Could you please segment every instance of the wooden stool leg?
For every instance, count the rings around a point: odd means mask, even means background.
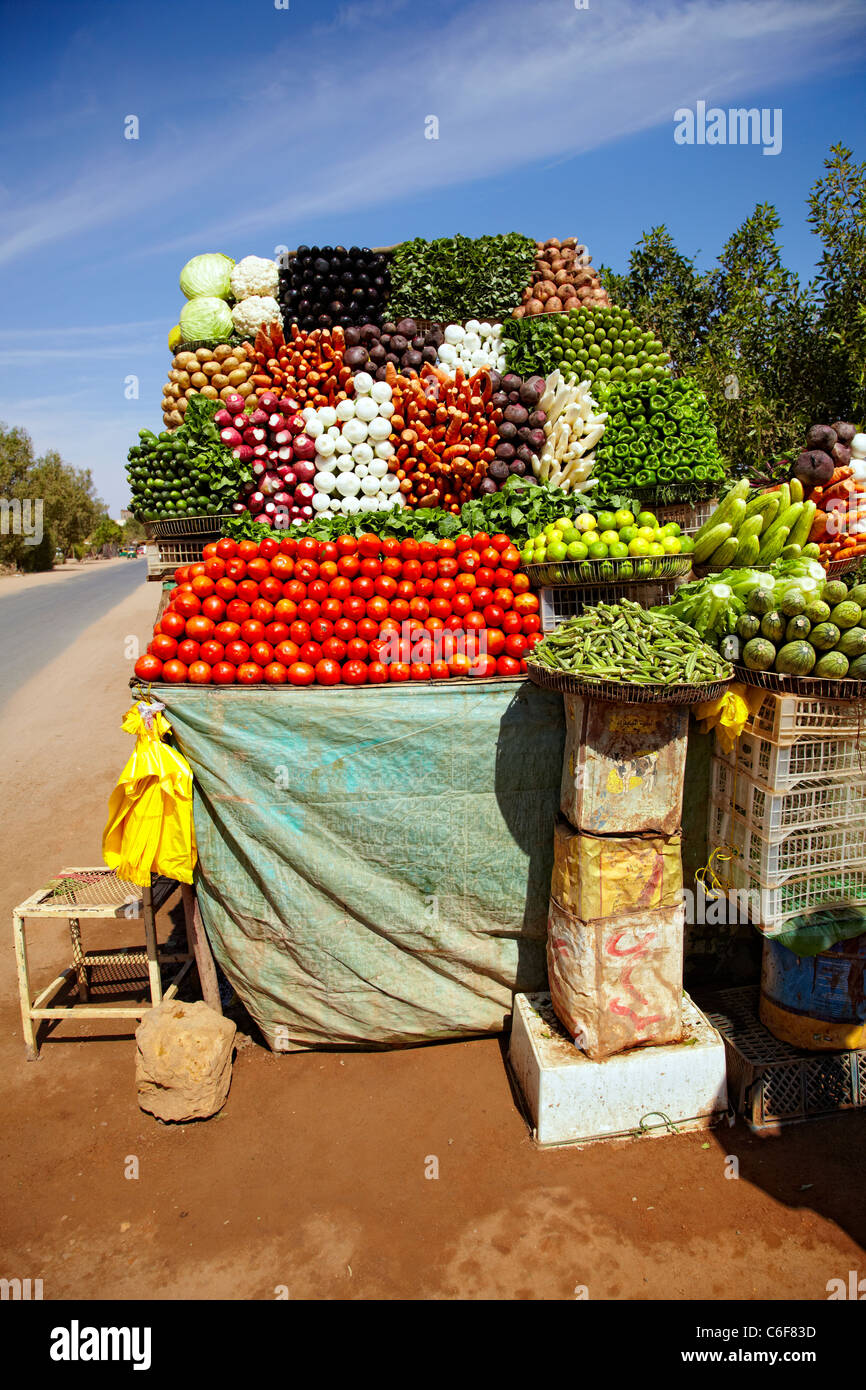
[[[151,1002],[154,1007],[160,1005],[163,997],[161,975],[159,963],[152,895],[152,888],[148,885],[143,888],[143,914],[145,930],[147,960]]]
[[[81,938],[79,919],[70,917],[69,925],[72,948],[72,957],[78,984],[79,999],[83,1002],[89,1001],[89,986],[88,975]]]
[[[22,1021],[22,1031],[28,1060],[38,1060],[39,1050],[33,1019],[30,1012],[31,1004],[31,997],[25,933],[23,917],[13,914],[13,930],[18,979]]]
[[[216,1012],[223,1015],[215,966],[204,928],[194,889],[191,885],[182,884],[182,894],[185,916],[188,944],[195,957],[204,1002]]]

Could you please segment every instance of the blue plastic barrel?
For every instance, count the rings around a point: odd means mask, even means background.
[[[760,1005],[760,1020],[779,1039],[806,1050],[852,1050],[866,1047],[866,933],[810,957],[799,957],[791,950],[770,938],[764,941]]]

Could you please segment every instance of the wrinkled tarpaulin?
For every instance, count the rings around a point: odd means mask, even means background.
[[[513,992],[545,988],[546,923],[564,738],[562,697],[524,682],[492,681],[469,685],[248,689],[158,687],[178,743],[195,774],[194,819],[199,853],[198,896],[214,955],[273,1047],[397,1045],[500,1031],[511,1015]]]

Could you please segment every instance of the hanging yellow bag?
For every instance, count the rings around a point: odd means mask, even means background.
[[[161,741],[171,728],[162,712],[166,706],[154,700],[141,700],[126,712],[122,726],[125,732],[136,735],[136,746],[110,797],[108,821],[103,836],[103,858],[108,867],[117,871],[118,877],[141,886],[150,885],[152,872],[186,883],[191,883],[197,855],[192,814],[192,771],[181,754]]]
[[[715,729],[725,752],[730,753],[742,733],[748,718],[758,711],[766,695],[762,689],[734,681],[718,699],[701,703],[693,707],[694,716],[700,721],[703,733]]]

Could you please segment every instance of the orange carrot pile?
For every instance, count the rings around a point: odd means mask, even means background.
[[[385,378],[393,388],[392,443],[397,451],[389,466],[396,472],[407,506],[438,507],[458,514],[462,504],[478,492],[490,462],[494,459],[502,410],[490,410],[488,403],[493,390],[489,374],[482,368],[468,379],[458,366],[454,377],[426,363],[417,377],[398,376],[391,363]]]
[[[866,533],[851,532],[851,528],[861,521],[866,520],[866,489],[859,488],[853,479],[851,467],[837,467],[827,485],[814,487],[807,496],[817,507],[809,539],[819,545],[820,559],[829,561],[843,560],[866,555]]]
[[[290,341],[286,342],[279,324],[272,324],[258,331],[253,349],[257,368],[250,379],[257,393],[269,390],[295,397],[301,407],[333,406],[347,397],[353,371],[344,365],[345,340],[342,328],[303,331],[295,324],[291,325]]]

